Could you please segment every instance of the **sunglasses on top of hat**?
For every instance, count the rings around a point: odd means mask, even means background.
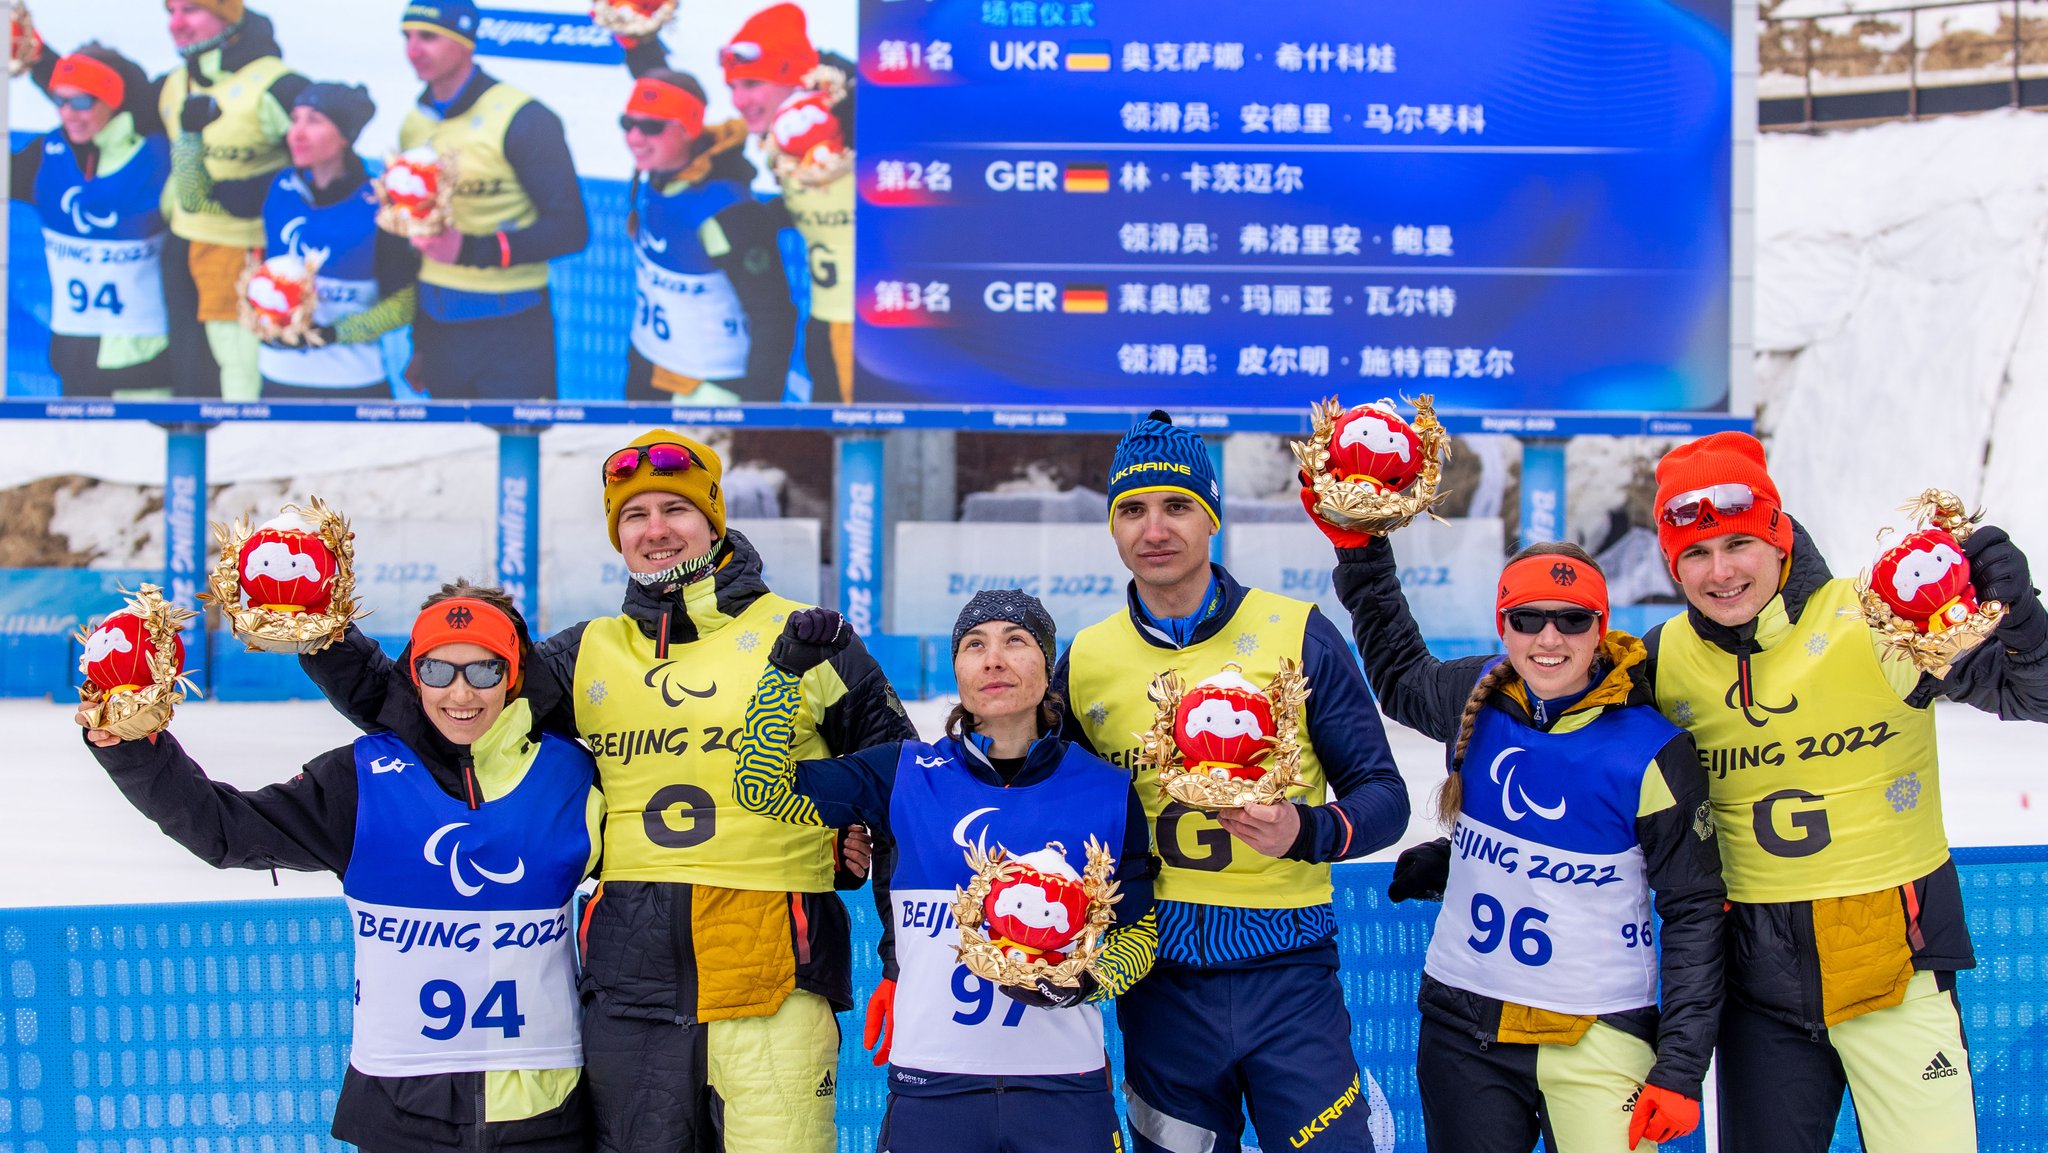
[[[752,42],[738,42],[723,46],[719,53],[721,65],[728,66],[738,63],[751,63],[760,60],[764,53],[760,45]]]
[[[1554,624],[1560,634],[1577,635],[1587,632],[1597,622],[1599,614],[1583,608],[1544,610],[1532,608],[1513,608],[1504,614],[1508,627],[1517,633],[1534,636],[1541,633],[1547,625]]]
[[[1756,500],[1755,492],[1749,485],[1731,482],[1714,485],[1677,494],[1668,500],[1660,511],[1660,517],[1665,524],[1675,527],[1690,526],[1699,519],[1705,506],[1724,515],[1745,513],[1755,506]]]
[[[437,689],[446,688],[453,684],[458,673],[475,689],[489,689],[501,683],[509,669],[509,662],[502,658],[491,658],[460,664],[429,657],[420,657],[415,661],[414,668],[420,684]]]
[[[692,450],[679,444],[669,443],[657,443],[652,445],[629,447],[615,452],[604,463],[604,476],[607,484],[620,483],[632,477],[644,463],[658,473],[681,473],[695,467],[703,468],[703,463]]]

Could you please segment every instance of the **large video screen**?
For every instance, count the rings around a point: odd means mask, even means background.
[[[369,420],[391,402],[656,402],[680,407],[808,404],[1293,409],[1320,395],[1435,395],[1440,408],[1485,412],[1726,414],[1746,403],[1731,387],[1731,4],[1726,0],[1397,1],[1270,6],[1227,0],[810,0],[682,6],[657,35],[619,39],[584,0],[512,0],[410,20],[401,0],[339,4],[29,0],[44,50],[9,90],[14,159],[6,397],[210,402],[341,401]],[[659,0],[599,0],[631,20]]]
[[[859,354],[863,392],[902,400],[956,401],[993,392],[1045,403],[1295,405],[1332,392],[1433,391],[1440,405],[1470,409],[1725,411],[1729,402],[1731,41],[1727,3],[1465,0],[1270,5],[1228,1],[1029,3],[863,3]]]

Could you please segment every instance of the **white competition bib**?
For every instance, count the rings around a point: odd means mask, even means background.
[[[677,374],[703,381],[729,380],[745,376],[750,343],[745,311],[725,273],[689,274],[662,269],[636,249],[636,299],[631,341],[634,348],[650,362]]]
[[[104,240],[77,238],[44,228],[45,249],[52,290],[50,329],[55,334],[71,336],[163,336],[167,331],[160,270],[163,234],[142,239]]]
[[[1566,1014],[1601,1014],[1652,1005],[1657,1001],[1657,958],[1653,940],[1644,855],[1639,846],[1614,854],[1563,851],[1487,825],[1461,814],[1452,838],[1452,860],[1442,906],[1426,956],[1425,972],[1446,985],[1519,1004]]]
[[[896,948],[900,974],[891,1062],[896,1066],[932,1072],[1011,1076],[1087,1073],[1105,1066],[1103,1027],[1099,1011],[1092,1003],[1058,1011],[1032,1007],[1003,994],[996,985],[972,973],[957,958],[959,927],[951,912],[952,890],[893,891],[896,914]]]
[[[370,1076],[400,1076],[481,1070],[574,1068],[582,1064],[571,908],[520,912],[413,909],[373,904],[346,898],[355,937],[356,982],[351,1066]]]
[[[318,348],[274,348],[266,345],[259,349],[259,370],[264,378],[293,386],[346,388],[379,383],[386,379],[381,343],[375,342],[352,344],[332,344]],[[316,276],[315,325],[333,325],[339,318],[368,310],[381,299],[375,279],[347,280]]]

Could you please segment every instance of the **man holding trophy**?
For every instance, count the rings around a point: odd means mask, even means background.
[[[1069,703],[1061,735],[1134,772],[1162,863],[1157,887],[1158,957],[1151,975],[1118,1000],[1118,1020],[1127,1040],[1126,1101],[1137,1150],[1238,1149],[1248,1099],[1263,1148],[1374,1149],[1372,1095],[1356,1064],[1338,971],[1329,863],[1359,857],[1392,843],[1406,826],[1410,805],[1364,681],[1335,627],[1311,604],[1242,585],[1209,559],[1209,541],[1220,526],[1221,491],[1202,439],[1156,411],[1120,441],[1109,478],[1110,528],[1131,581],[1128,609],[1079,633],[1055,672],[1054,687]],[[1130,733],[1149,734],[1133,748]]]

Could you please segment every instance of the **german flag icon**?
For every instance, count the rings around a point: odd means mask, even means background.
[[[1073,314],[1104,314],[1108,312],[1108,293],[1105,285],[1065,285],[1062,296],[1062,312]]]
[[[1063,175],[1063,191],[1074,193],[1107,193],[1110,188],[1109,169],[1107,163],[1072,162],[1065,165]]]
[[[1065,70],[1072,72],[1109,72],[1111,67],[1111,46],[1108,40],[1081,40],[1069,42],[1066,48]]]

